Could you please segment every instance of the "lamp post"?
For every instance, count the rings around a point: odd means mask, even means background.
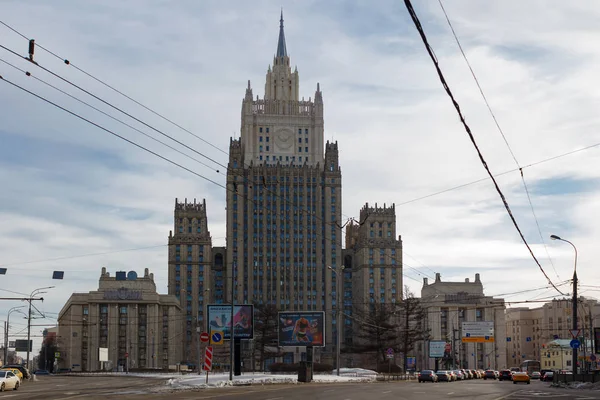
[[[6,328],[4,346],[4,365],[8,364],[8,348],[9,342],[8,338],[9,334],[10,324],[9,322],[11,313],[16,311],[20,312],[24,315],[27,315],[18,309],[24,307],[24,305],[20,305],[22,306],[17,306],[10,309],[7,314]]]
[[[553,240],[557,240],[569,243],[573,248],[575,252],[574,264],[573,281],[573,291],[572,304],[573,324],[573,328],[575,331],[578,329],[577,312],[578,303],[577,292],[577,287],[578,283],[576,271],[578,254],[576,246],[571,242],[567,240],[563,239],[556,235],[552,235],[549,237]],[[572,369],[574,374],[578,373],[577,372],[577,348],[573,348],[572,355]]]
[[[336,310],[337,308],[336,327],[336,356],[337,376],[341,375],[340,374],[340,339],[341,335],[340,328],[342,315],[341,308],[341,284],[343,280],[343,273],[338,275],[338,271],[334,268],[328,265],[328,267],[336,276],[337,303]],[[344,267],[343,265],[339,267],[343,271]]]
[[[54,285],[49,287],[45,287],[36,289],[32,291],[27,301],[29,302],[28,315],[27,339],[27,353],[26,366],[29,370],[30,367],[29,365],[30,359],[30,348],[31,322],[31,318],[32,298],[36,295],[43,294],[42,290],[54,288]]]

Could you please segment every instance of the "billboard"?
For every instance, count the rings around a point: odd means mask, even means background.
[[[231,305],[207,305],[208,330],[209,336],[216,332],[221,332],[224,340],[230,340],[231,324]],[[254,335],[254,310],[253,305],[235,305],[233,318],[234,326],[234,338],[239,339],[253,339]]]
[[[278,346],[304,346],[325,347],[325,313],[322,311],[316,311],[312,312],[278,312]]]
[[[430,341],[429,344],[429,357],[432,358],[442,358],[444,355],[446,345],[446,341]]]
[[[475,343],[494,342],[494,321],[469,321],[467,322],[462,322],[462,336],[461,338],[463,343]]]
[[[15,340],[15,351],[20,352],[26,352],[28,351],[27,346],[27,340]],[[32,340],[29,340],[29,350],[31,353],[32,349]]]
[[[99,360],[100,362],[104,362],[108,361],[108,348],[104,348],[100,347],[99,350]]]

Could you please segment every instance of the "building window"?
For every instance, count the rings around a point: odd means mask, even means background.
[[[302,147],[298,147],[298,152],[302,152]]]
[[[266,127],[266,133],[269,133],[269,127]],[[268,138],[267,136],[267,140],[268,142]]]
[[[302,138],[299,138],[298,141],[300,143],[302,143]]]
[[[263,147],[261,144],[259,147],[259,152],[263,152]]]
[[[261,127],[259,127],[259,132],[262,133],[263,132],[263,128]]]
[[[263,138],[261,135],[259,138],[259,142],[263,142]]]
[[[305,129],[305,134],[308,134],[308,129]]]
[[[269,136],[268,136],[265,138],[266,142],[269,142]],[[268,132],[268,127],[267,129],[267,134]]]
[[[268,144],[266,147],[266,151],[268,152],[270,147]]]
[[[305,152],[308,152],[308,147],[305,147]]]
[[[302,128],[298,129],[298,133],[301,134],[302,133],[302,129],[300,129]]]

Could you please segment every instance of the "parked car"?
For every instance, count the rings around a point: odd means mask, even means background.
[[[16,390],[19,388],[21,381],[13,372],[5,370],[0,370],[0,391],[3,391],[7,389],[11,389]]]
[[[434,382],[438,382],[438,378],[436,374],[431,370],[424,370],[419,373],[418,377],[418,381],[419,383],[427,381]]]
[[[528,384],[530,384],[531,380],[529,376],[526,372],[514,372],[512,377],[513,383],[513,384],[517,384],[519,382],[524,382]]]
[[[0,370],[1,371],[10,371],[14,373],[19,379],[22,383],[23,377],[23,373],[22,375],[21,371],[15,368],[7,367],[2,367]]]
[[[533,371],[532,373],[531,371],[530,378],[533,379],[541,379],[541,373],[538,371]]]
[[[443,381],[450,382],[452,381],[452,379],[450,375],[447,371],[437,371],[436,374],[437,377],[439,382]]]
[[[49,371],[45,370],[38,370],[33,373],[36,375],[48,375],[50,374]]]
[[[492,370],[488,370],[484,372],[484,375],[483,379],[485,380],[490,379],[496,380],[497,378],[495,373],[496,372]]]
[[[543,375],[541,380],[545,382],[552,381],[553,381],[554,372],[552,371],[548,371]]]

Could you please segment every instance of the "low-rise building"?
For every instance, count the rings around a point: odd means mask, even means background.
[[[176,296],[157,294],[153,274],[146,268],[143,277],[138,277],[135,272],[116,272],[115,277],[111,275],[102,267],[98,290],[86,293],[73,293],[59,313],[59,353],[58,368],[76,371],[87,371],[120,369],[149,368],[165,369],[175,365],[181,361],[182,323],[181,305]]]
[[[558,343],[562,340],[569,342],[572,338],[571,331],[573,326],[572,315],[572,300],[563,298],[550,301],[537,308],[530,308],[522,307],[506,309],[507,355],[508,367],[519,367],[524,360],[539,360],[543,366],[548,353],[544,351],[544,346],[552,342]],[[580,297],[578,304],[578,326],[580,330],[579,338],[588,340],[593,335],[592,328],[600,323],[600,305],[597,300],[584,297]],[[568,366],[565,360],[565,369],[571,369],[570,360]]]
[[[478,369],[484,369],[491,368],[497,370],[506,366],[506,339],[505,308],[504,299],[485,296],[479,273],[475,274],[475,281],[471,283],[468,277],[464,282],[442,282],[440,273],[436,273],[436,279],[430,285],[425,277],[421,293],[422,303],[427,312],[427,327],[430,332],[430,341],[447,341],[449,351],[446,351],[444,357],[438,357],[438,365],[450,368],[454,365],[459,368]],[[427,368],[432,369],[436,367],[436,360],[429,352],[429,341],[417,347],[417,369],[423,369]],[[466,326],[479,327],[487,327],[492,335],[477,337],[475,331],[471,332],[462,329]]]

